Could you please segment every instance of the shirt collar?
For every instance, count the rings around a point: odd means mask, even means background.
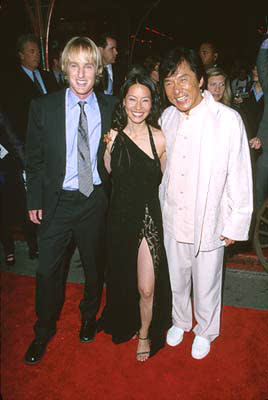
[[[112,70],[112,65],[111,64],[107,64],[106,67],[109,72],[113,71]]]
[[[21,64],[22,69],[29,75],[33,76],[34,71],[35,73],[39,73],[39,71],[40,70],[36,69],[33,71],[29,69],[23,65]]]
[[[91,107],[93,107],[97,100],[96,101],[96,96],[94,92],[93,92],[86,98],[82,100],[77,96],[74,94],[70,88],[67,89],[68,104],[70,109],[71,109],[77,105],[79,101],[85,101]]]

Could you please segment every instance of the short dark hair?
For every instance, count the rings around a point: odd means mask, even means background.
[[[198,53],[193,49],[186,48],[179,46],[172,49],[168,51],[168,52],[162,59],[159,70],[160,81],[161,89],[161,93],[164,99],[166,98],[164,86],[164,82],[165,78],[175,73],[178,65],[185,61],[189,64],[191,70],[195,73],[196,77],[199,82],[202,78],[205,79],[206,75],[204,67],[201,59]]]
[[[51,62],[54,59],[58,59],[60,58],[63,51],[63,49],[58,47],[56,48],[51,48],[49,51],[49,58]]]
[[[137,64],[132,64],[128,67],[127,71],[126,80],[132,74],[140,74],[147,75],[147,71],[143,65],[141,64],[135,63]]]
[[[114,40],[118,40],[117,39],[114,33],[110,32],[104,32],[97,38],[95,42],[98,47],[105,48],[107,45],[107,38],[110,38]]]
[[[120,101],[117,105],[114,115],[112,126],[112,128],[118,131],[122,131],[126,126],[128,121],[127,114],[124,107],[123,102],[129,90],[129,88],[135,84],[140,84],[146,86],[150,90],[152,101],[152,106],[151,111],[146,120],[147,124],[159,129],[158,121],[160,117],[161,112],[160,107],[160,100],[155,86],[153,82],[150,77],[145,74],[139,73],[130,73],[126,79],[121,87],[120,92]]]
[[[23,34],[18,37],[16,45],[16,49],[17,53],[22,52],[26,43],[31,42],[35,42],[39,47],[39,41],[37,37],[33,34],[31,33],[27,33],[29,34]]]
[[[200,49],[202,45],[206,44],[210,45],[211,49],[212,49],[213,53],[218,53],[218,48],[217,46],[213,41],[209,40],[205,40],[201,42],[199,46],[199,50]]]
[[[154,56],[148,56],[150,57],[146,57],[144,61],[144,66],[149,74],[153,71],[156,66],[156,65],[160,63],[160,57]]]

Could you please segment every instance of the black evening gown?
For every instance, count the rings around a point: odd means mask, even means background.
[[[141,325],[139,303],[139,295],[137,283],[137,260],[139,245],[144,237],[147,241],[153,261],[155,284],[153,304],[153,315],[149,330],[149,337],[151,341],[151,347],[150,356],[154,355],[165,344],[165,333],[171,324],[172,297],[169,276],[166,254],[164,250],[162,220],[158,191],[162,176],[160,162],[155,147],[151,131],[148,126],[148,132],[154,158],[150,157],[144,152],[123,132],[118,132],[113,145],[111,155],[111,166],[112,192],[108,222],[108,254],[109,258],[107,276],[107,298],[104,316],[104,331],[112,336],[113,343],[121,343],[131,339],[139,330]]]

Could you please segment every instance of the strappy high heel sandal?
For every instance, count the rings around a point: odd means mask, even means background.
[[[137,361],[143,362],[148,360],[150,356],[150,350],[146,351],[138,352],[136,353]],[[150,346],[150,340],[148,336],[144,338],[140,337],[139,332],[137,335],[138,340],[145,341],[146,339],[149,343],[149,348]]]

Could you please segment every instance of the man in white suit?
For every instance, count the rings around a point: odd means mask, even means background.
[[[222,274],[224,247],[239,241],[247,240],[252,211],[252,184],[251,167],[247,137],[243,123],[238,113],[230,108],[214,100],[208,91],[202,91],[205,73],[200,57],[193,50],[177,48],[170,51],[163,60],[160,67],[160,76],[162,83],[162,88],[171,104],[163,113],[161,119],[161,127],[166,137],[167,155],[167,163],[160,190],[166,248],[169,266],[173,298],[173,326],[168,330],[167,343],[172,346],[176,346],[182,341],[184,332],[192,330],[192,313],[191,288],[193,288],[193,305],[196,324],[194,328],[195,337],[192,348],[192,358],[203,359],[209,352],[211,343],[220,333]]]

